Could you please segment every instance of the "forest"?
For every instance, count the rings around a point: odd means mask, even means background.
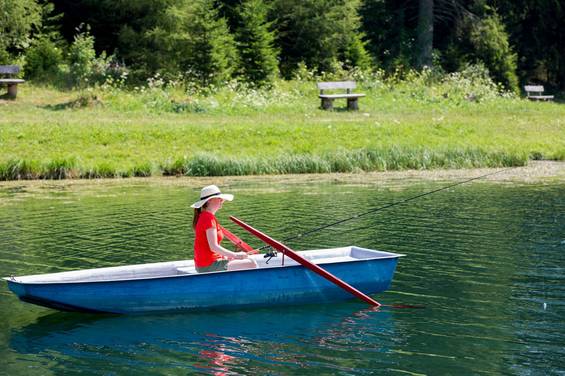
[[[22,67],[21,76],[36,83],[51,84],[61,88],[87,86],[113,79],[122,79],[132,86],[155,76],[201,87],[217,87],[234,80],[265,87],[277,79],[293,79],[301,72],[309,72],[314,76],[335,73],[346,75],[352,72],[380,71],[387,75],[402,76],[413,70],[430,69],[441,74],[461,71],[470,66],[481,66],[496,83],[509,92],[519,93],[525,83],[540,83],[555,94],[565,90],[565,3],[558,0],[220,0],[0,0],[0,64],[14,64]]]

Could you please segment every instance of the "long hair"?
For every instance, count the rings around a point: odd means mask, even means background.
[[[192,225],[194,231],[198,222],[199,217],[203,209],[207,207],[208,202],[206,202],[202,207],[194,209],[194,215]]]

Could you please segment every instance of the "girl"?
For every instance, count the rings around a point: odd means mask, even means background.
[[[221,228],[214,214],[221,208],[224,201],[233,201],[233,195],[229,194],[222,194],[217,186],[212,185],[202,188],[199,200],[191,206],[194,210],[193,228],[195,232],[194,251],[194,258],[196,270],[200,273],[207,272],[253,268],[257,267],[256,262],[248,257],[247,253],[243,252],[233,252],[221,246],[220,243],[224,237]]]

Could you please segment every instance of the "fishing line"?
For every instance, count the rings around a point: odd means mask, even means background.
[[[493,172],[469,179],[427,192],[393,203],[387,204],[370,210],[360,214],[357,214],[348,218],[342,219],[332,223],[327,224],[299,234],[283,239],[282,242],[293,240],[307,236],[325,229],[331,227],[350,221],[357,219],[364,216],[402,204],[415,200],[419,198],[467,183],[476,180],[510,170],[510,168],[506,168],[498,171]],[[257,249],[259,251],[270,247],[266,245]]]

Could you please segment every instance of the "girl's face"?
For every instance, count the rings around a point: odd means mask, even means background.
[[[224,200],[220,198],[213,198],[208,201],[208,205],[207,206],[210,211],[215,212],[223,207],[222,206]]]

